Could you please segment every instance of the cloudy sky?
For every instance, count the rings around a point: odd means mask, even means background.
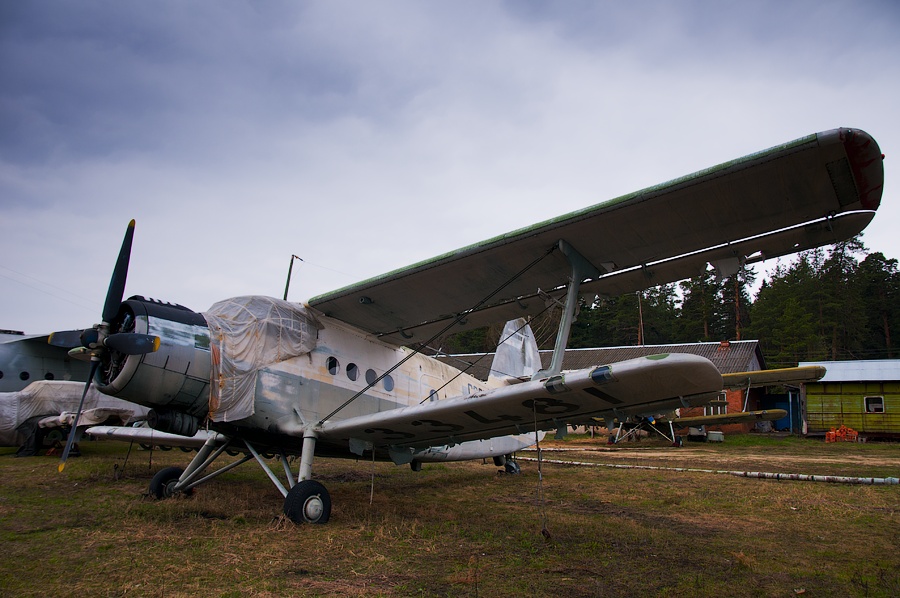
[[[870,249],[900,259],[900,183],[894,183],[900,159],[900,7],[893,1],[651,1],[467,2],[343,1],[51,2],[0,2],[0,327],[34,333],[89,326],[97,321],[126,224],[138,220],[126,295],[141,294],[204,310],[219,299],[248,293],[282,296],[291,255],[297,255],[289,298],[297,301],[496,235],[819,131],[845,126],[868,130],[887,155],[883,207],[863,239]]]

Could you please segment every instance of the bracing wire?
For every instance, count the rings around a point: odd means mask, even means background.
[[[444,335],[466,317],[470,313],[479,309],[509,285],[556,250],[558,247],[555,243],[553,246],[503,283],[469,309],[459,313],[449,324],[430,338],[411,350],[409,354],[376,378],[338,407],[319,421],[319,425],[324,423],[357,399],[383,379],[417,354],[425,347]]]

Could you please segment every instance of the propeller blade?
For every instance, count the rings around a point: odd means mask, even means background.
[[[123,298],[134,232],[135,220],[132,219],[127,228],[111,280],[102,314],[103,321],[109,323],[117,314]]]
[[[134,333],[119,333],[108,336],[104,343],[107,347],[127,355],[139,355],[157,351],[160,345],[160,338],[157,336]]]
[[[100,364],[100,360],[93,360],[90,374],[85,386],[78,409],[75,416],[60,462],[58,466],[58,470],[61,474],[65,467],[71,448],[74,443],[77,432],[77,426],[84,404],[86,396],[96,372]]]
[[[50,334],[48,340],[48,344],[59,347],[70,348],[80,347],[82,345],[81,336],[84,330],[79,330],[57,331]]]

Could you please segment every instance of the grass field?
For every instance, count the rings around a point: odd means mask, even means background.
[[[761,480],[667,469],[627,469],[549,464],[523,461],[521,476],[500,475],[496,466],[479,462],[426,466],[418,473],[391,464],[320,459],[315,462],[315,476],[329,488],[335,505],[328,525],[294,525],[280,516],[282,497],[257,466],[250,462],[199,488],[194,497],[157,501],[145,496],[151,476],[162,467],[185,464],[190,456],[180,451],[140,451],[115,442],[85,442],[81,458],[70,460],[64,474],[57,473],[55,457],[13,458],[14,449],[0,449],[0,596],[493,596],[900,596],[900,487]],[[546,459],[676,468],[741,469],[827,475],[890,477],[900,476],[900,444],[826,444],[821,441],[748,435],[680,449],[645,443],[607,451],[600,440],[569,437],[541,455]]]

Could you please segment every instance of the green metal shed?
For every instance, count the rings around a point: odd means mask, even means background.
[[[805,420],[808,434],[821,434],[843,425],[858,431],[863,438],[900,438],[900,360],[862,360],[858,361],[839,361],[801,362],[801,366],[818,365],[826,367],[826,375],[818,382],[804,385]]]

